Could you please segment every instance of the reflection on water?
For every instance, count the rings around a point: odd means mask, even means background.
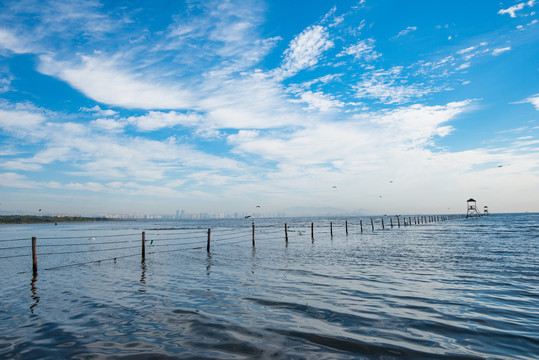
[[[30,258],[0,259],[0,286],[3,291],[0,306],[0,358],[41,359],[75,358],[204,359],[254,358],[301,359],[534,359],[539,352],[539,321],[538,252],[539,214],[495,215],[471,221],[461,220],[382,230],[361,232],[359,221],[348,219],[348,235],[341,219],[321,219],[311,240],[311,219],[289,220],[288,243],[282,230],[283,221],[257,219],[256,249],[252,247],[251,222],[221,221],[211,232],[216,241],[210,255],[206,248],[208,222],[195,223],[185,234],[171,231],[151,235],[155,241],[144,262],[140,259],[140,231],[152,228],[178,228],[185,223],[150,224],[124,223],[64,225],[67,229],[21,226],[2,233],[7,239],[40,235],[39,244],[52,244],[52,250],[41,250],[39,282],[36,273],[31,282],[31,297],[27,296],[27,281],[32,271]],[[67,254],[45,256],[61,244],[83,244]],[[104,248],[121,247],[119,251],[83,252],[105,242]],[[189,244],[179,251],[168,244],[178,239]],[[69,231],[79,239],[63,239]],[[329,221],[333,221],[333,237],[330,233]]]
[[[145,260],[142,260],[141,263],[141,273],[140,282],[142,285],[146,285],[146,265]],[[139,292],[146,292],[146,290],[144,289],[140,289]]]
[[[30,306],[30,310],[33,315],[34,309],[38,304],[40,300],[40,298],[37,294],[37,289],[36,284],[38,275],[36,271],[33,271],[33,276],[31,282],[31,291],[32,295],[31,296],[34,301],[34,303]]]

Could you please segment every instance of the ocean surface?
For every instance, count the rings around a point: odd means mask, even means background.
[[[375,231],[371,227],[370,218],[316,218],[101,222],[72,224],[0,225],[0,359],[351,359],[539,359],[539,214],[529,214],[494,214],[476,219],[461,218],[409,226],[398,227],[396,218],[384,217],[385,229],[381,225],[381,217],[374,218]],[[31,239],[37,237],[38,272],[35,276],[32,270]],[[142,262],[142,231],[145,235],[145,258]],[[209,254],[207,248],[208,228],[211,241]],[[255,225],[255,247],[252,238],[253,220]],[[288,225],[288,244],[285,237],[285,221]]]

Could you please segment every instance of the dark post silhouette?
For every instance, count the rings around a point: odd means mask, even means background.
[[[36,246],[37,239],[36,237],[32,237],[32,253],[33,269],[33,273],[34,275],[37,274],[37,244]]]
[[[211,233],[211,229],[209,228],[208,227],[207,243],[207,253],[210,253],[210,245]]]
[[[285,238],[287,244],[288,242],[288,235],[287,226],[286,222],[284,226],[285,232]]]
[[[142,235],[142,249],[141,253],[142,257],[142,260],[145,260],[145,233],[143,230]]]

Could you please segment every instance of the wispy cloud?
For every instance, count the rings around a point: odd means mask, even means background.
[[[320,58],[324,52],[334,46],[334,42],[329,39],[329,35],[327,29],[320,25],[313,25],[305,30],[291,41],[289,46],[285,52],[282,67],[282,76],[288,77],[294,75],[300,71],[314,66],[319,62]]]
[[[501,48],[497,48],[492,51],[492,55],[497,56],[503,53],[511,50],[511,47],[509,46]]]
[[[506,14],[510,15],[510,17],[514,18],[517,16],[516,12],[523,10],[526,6],[529,7],[533,7],[535,4],[535,0],[528,0],[530,1],[520,3],[512,6],[506,9],[502,9],[498,11],[498,14],[502,15]]]
[[[300,100],[291,100],[294,102],[303,102],[308,104],[307,110],[318,110],[324,112],[329,111],[333,109],[342,107],[346,104],[339,100],[335,99],[330,95],[324,94],[321,92],[316,92],[308,91],[300,94]]]
[[[375,99],[384,104],[403,104],[422,97],[437,90],[439,90],[422,84],[422,86],[407,84],[405,78],[401,76],[403,69],[402,67],[395,67],[387,71],[381,70],[376,71],[364,76],[363,80],[354,87],[356,91],[356,97],[370,99]]]
[[[372,39],[366,39],[359,42],[344,49],[344,50],[335,56],[340,57],[347,55],[352,55],[357,60],[363,60],[367,62],[370,62],[382,56],[374,50],[374,45],[375,41]]]
[[[392,38],[395,39],[404,36],[412,32],[417,30],[417,27],[415,26],[408,26],[408,27],[402,30],[395,36]]]
[[[82,56],[80,65],[68,62],[58,61],[47,55],[41,55],[39,69],[42,73],[58,77],[82,92],[87,96],[101,103],[128,108],[151,109],[175,109],[188,107],[191,103],[191,93],[177,85],[161,85],[159,79],[144,79],[134,74],[129,73],[122,69],[112,60],[96,57]]]
[[[530,103],[535,106],[536,109],[539,110],[539,94],[536,94],[526,99],[525,101]]]

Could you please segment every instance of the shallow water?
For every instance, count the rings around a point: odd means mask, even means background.
[[[150,359],[197,358],[240,359],[262,358],[291,359],[448,359],[456,358],[537,359],[539,355],[539,263],[538,258],[539,214],[498,214],[476,219],[457,219],[411,226],[390,228],[388,217],[382,231],[379,217],[372,232],[369,219],[363,219],[364,232],[360,232],[359,219],[349,218],[349,235],[345,234],[344,219],[315,219],[314,241],[311,237],[311,219],[255,219],[255,248],[252,244],[251,219],[165,222],[122,222],[73,224],[13,225],[0,227],[0,358],[41,359],[115,359],[119,358]],[[30,240],[33,235],[38,238],[38,273],[33,277]],[[141,262],[141,231],[146,233],[146,258]],[[212,238],[210,255],[206,251],[208,227]],[[288,223],[289,243],[285,243],[284,222]]]

